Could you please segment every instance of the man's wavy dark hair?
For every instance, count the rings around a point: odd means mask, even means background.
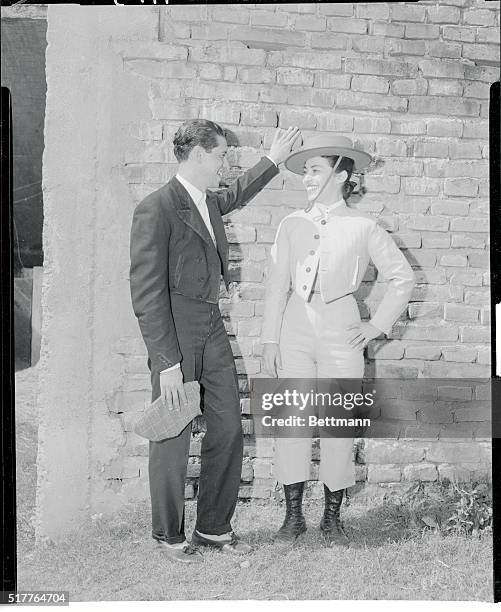
[[[224,136],[224,131],[219,125],[211,121],[203,119],[193,119],[183,123],[177,131],[173,140],[175,158],[180,162],[185,161],[194,147],[198,145],[204,148],[205,151],[209,152],[218,145],[217,136]]]

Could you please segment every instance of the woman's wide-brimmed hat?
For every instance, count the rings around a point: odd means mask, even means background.
[[[361,150],[355,148],[351,140],[347,137],[339,135],[332,135],[318,134],[308,138],[298,150],[290,154],[285,161],[285,167],[289,170],[297,174],[303,174],[305,162],[312,157],[321,156],[341,156],[352,159],[354,163],[353,172],[361,172],[368,167],[372,160],[372,156]]]

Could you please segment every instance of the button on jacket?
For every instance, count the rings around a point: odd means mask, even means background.
[[[344,201],[327,212],[323,212],[323,207],[316,205],[308,212],[303,210],[292,213],[283,219],[279,226],[274,244],[271,250],[271,260],[268,275],[264,320],[261,338],[263,342],[279,342],[282,319],[290,287],[305,301],[309,299],[312,289],[319,291],[323,301],[327,303],[358,290],[371,259],[382,277],[388,281],[388,289],[370,322],[377,328],[387,334],[407,304],[415,283],[414,274],[408,262],[389,234],[376,223],[375,219],[347,206]]]
[[[179,180],[175,178],[147,197],[135,208],[131,232],[131,251],[130,282],[132,302],[147,349],[152,371],[159,372],[180,362],[182,357],[177,338],[171,307],[171,294],[175,293],[195,300],[218,304],[221,273],[227,286],[229,281],[228,266],[228,246],[222,216],[245,204],[265,186],[279,171],[276,166],[269,158],[263,157],[255,166],[247,171],[227,189],[215,192],[206,192],[206,202],[215,239],[215,243],[195,203]]]

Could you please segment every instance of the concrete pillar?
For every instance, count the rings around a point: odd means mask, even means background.
[[[47,97],[43,167],[43,185],[45,209],[43,243],[45,256],[42,291],[42,336],[39,369],[38,407],[40,416],[36,524],[36,538],[61,539],[110,501],[102,471],[117,453],[124,435],[117,416],[110,413],[107,401],[123,381],[123,367],[120,356],[112,352],[117,339],[137,334],[137,325],[131,311],[128,284],[128,236],[133,205],[125,181],[119,177],[124,151],[130,143],[128,123],[149,116],[147,89],[137,78],[123,72],[122,60],[113,43],[138,38],[151,41],[157,38],[158,12],[154,7],[87,7],[50,5],[48,14]]]

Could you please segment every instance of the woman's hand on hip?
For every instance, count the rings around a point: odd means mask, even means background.
[[[282,369],[282,365],[279,344],[277,343],[263,343],[263,359],[264,369],[265,373],[271,377],[278,377],[278,369]]]
[[[382,334],[383,332],[370,323],[366,322],[362,322],[359,324],[355,324],[347,328],[350,333],[348,337],[348,344],[353,348],[363,350],[372,339],[376,338]]]

